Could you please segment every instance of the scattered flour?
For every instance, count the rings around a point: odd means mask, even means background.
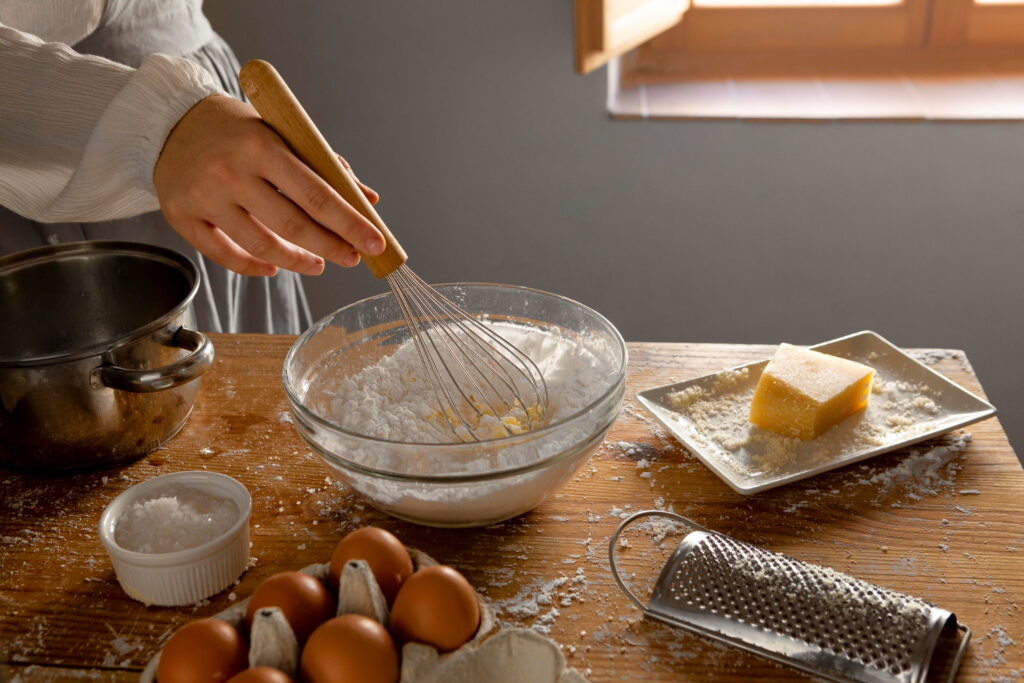
[[[609,444],[609,446],[627,456],[642,456],[651,449],[647,447],[643,444],[624,441],[616,441]]]
[[[950,349],[923,349],[908,351],[908,354],[920,362],[929,365],[934,365],[946,360],[955,360],[962,363],[966,361],[966,355],[962,350]]]
[[[558,607],[569,607],[576,602],[586,602],[586,594],[589,584],[583,568],[579,567],[573,575],[562,575],[549,580],[538,579],[525,586],[513,597],[501,600],[491,600],[491,606],[497,616],[506,622],[519,625],[533,618],[531,628],[544,635],[549,634],[552,626],[560,614]]]
[[[897,484],[907,487],[906,496],[913,500],[919,500],[927,496],[936,495],[943,489],[952,489],[956,473],[963,465],[956,460],[956,456],[964,452],[972,440],[972,433],[961,433],[946,437],[943,443],[924,449],[914,449],[896,465],[863,479],[859,483],[870,485],[878,494],[884,494]]]

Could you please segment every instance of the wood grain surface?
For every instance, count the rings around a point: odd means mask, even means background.
[[[733,492],[647,416],[632,397],[637,391],[771,356],[773,346],[631,343],[626,404],[602,447],[575,480],[533,512],[485,529],[447,530],[419,527],[387,517],[344,488],[298,436],[291,422],[279,372],[292,336],[213,335],[218,360],[204,378],[188,425],[166,446],[134,463],[71,476],[49,477],[0,470],[0,670],[8,680],[132,680],[177,628],[190,619],[211,615],[246,597],[269,574],[328,560],[335,544],[349,530],[371,523],[386,527],[406,542],[459,569],[492,603],[502,623],[536,627],[562,645],[570,664],[593,681],[662,680],[804,680],[802,675],[768,661],[645,620],[613,582],[607,560],[607,540],[625,513],[664,505],[728,535],[927,599],[953,612],[975,633],[957,680],[1016,680],[1024,676],[1024,474],[996,418],[972,425],[970,446],[933,472],[899,477],[896,470],[942,438],[749,498]],[[201,604],[179,608],[146,607],[128,597],[120,588],[95,530],[103,507],[127,487],[161,473],[204,468],[233,476],[247,486],[253,497],[251,566],[237,584]],[[649,588],[676,540],[649,527],[632,532],[619,556],[638,590]],[[963,352],[922,353],[933,368],[974,392],[982,391]]]

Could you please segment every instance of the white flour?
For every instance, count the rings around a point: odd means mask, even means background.
[[[342,428],[369,436],[404,443],[449,443],[457,441],[438,407],[438,402],[422,368],[422,361],[413,343],[407,341],[393,353],[341,382],[331,403],[331,418]],[[536,328],[504,324],[491,324],[492,328],[536,362],[547,383],[550,403],[548,422],[552,423],[573,415],[598,398],[607,385],[607,376],[611,369],[603,365],[585,346]],[[485,435],[490,422],[500,430],[495,417],[487,416],[480,421]]]

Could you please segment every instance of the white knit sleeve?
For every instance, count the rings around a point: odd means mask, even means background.
[[[201,98],[224,91],[204,69],[185,60],[158,54],[147,58],[137,70],[102,58],[78,54],[63,43],[45,43],[31,35],[0,24],[0,160],[0,203],[28,218],[42,222],[86,222],[128,217],[159,208],[152,182],[153,168],[168,134],[180,118]]]

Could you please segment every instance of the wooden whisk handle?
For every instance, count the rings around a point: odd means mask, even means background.
[[[362,254],[363,259],[376,277],[383,278],[408,260],[406,254],[361,190],[352,175],[343,165],[275,68],[264,60],[251,60],[240,69],[239,78],[242,89],[263,120],[284,140],[298,157],[318,174],[361,214],[377,227],[384,237],[386,245],[384,252],[377,256]]]

